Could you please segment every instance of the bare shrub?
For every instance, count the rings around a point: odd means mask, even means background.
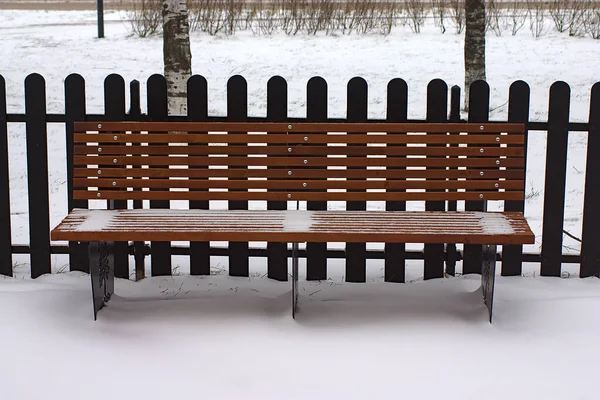
[[[238,28],[241,30],[248,30],[252,29],[252,25],[255,20],[257,16],[258,9],[256,7],[247,5],[246,9],[242,13],[238,22]]]
[[[442,34],[446,32],[445,20],[447,16],[449,9],[448,11],[449,0],[431,0],[431,5],[434,22],[435,26],[439,27]]]
[[[552,0],[549,5],[549,13],[553,21],[558,32],[564,32],[568,29],[569,25],[571,5],[572,0]]]
[[[535,38],[539,38],[541,36],[545,33],[544,27],[545,17],[545,4],[537,0],[526,0],[530,25],[530,29],[532,34]]]
[[[406,0],[405,5],[407,14],[410,24],[411,30],[416,33],[420,33],[421,28],[424,23],[426,13],[425,8],[425,4],[423,0]]]
[[[524,25],[527,19],[528,14],[528,10],[519,3],[514,1],[508,9],[504,19],[504,26],[506,30],[510,30],[512,36],[515,36],[518,32]]]
[[[344,19],[344,5],[340,4],[337,1],[334,6],[330,23],[327,30],[327,34],[344,33],[343,25]]]
[[[378,29],[383,34],[389,34],[392,28],[395,24],[401,9],[400,5],[391,1],[382,2],[375,0],[349,0],[344,2],[335,2],[336,6],[333,14],[331,31],[340,31],[343,34],[350,34],[354,32],[363,34],[372,32]]]
[[[501,23],[503,12],[500,8],[497,0],[487,0],[486,11],[486,31],[490,30],[494,32],[496,36],[501,36],[503,24]]]
[[[573,0],[570,4],[569,12],[568,27],[569,36],[583,36],[585,33],[585,28],[584,24],[586,16],[586,10],[591,6],[591,0]]]
[[[259,0],[253,4],[257,9],[255,22],[252,26],[253,33],[261,35],[272,35],[276,31],[279,26],[279,23],[278,25],[280,8],[278,3],[269,1],[265,2]]]
[[[451,19],[454,25],[456,30],[456,34],[461,34],[465,27],[465,7],[464,0],[449,0],[450,9],[449,10]]]
[[[231,35],[235,33],[236,29],[239,26],[239,22],[241,19],[242,14],[246,6],[245,0],[224,0],[224,8],[223,12],[225,21],[225,34]]]
[[[304,22],[303,13],[303,7],[302,0],[282,0],[280,4],[281,12],[281,27],[284,32],[288,35],[296,35],[303,27]]]
[[[348,0],[344,5],[343,9],[339,9],[337,15],[338,25],[338,29],[344,34],[350,34],[357,29],[359,25],[362,18],[362,14],[358,10],[360,6],[359,0]]]
[[[390,1],[386,2],[381,10],[380,19],[380,34],[387,35],[391,33],[392,28],[395,24],[400,12],[402,11],[400,6],[397,2]],[[440,1],[446,1],[442,0]]]
[[[358,25],[357,29],[359,33],[365,34],[371,32],[378,27],[379,23],[380,14],[378,11],[378,7],[377,3],[373,0],[366,0],[362,1],[356,1],[356,7],[355,11],[359,16],[358,21]]]
[[[131,10],[127,12],[127,18],[132,32],[139,37],[146,37],[160,32],[162,27],[162,0],[135,0],[131,5]]]
[[[590,4],[584,15],[583,22],[583,28],[588,35],[594,39],[600,39],[600,2],[595,2]]]
[[[227,23],[224,12],[226,0],[190,0],[189,9],[191,16],[190,26],[192,30],[199,30],[210,35],[216,35],[226,29]]]
[[[589,25],[590,17],[593,22],[593,14],[589,11],[594,9],[595,2],[592,0],[552,0],[549,7],[549,13],[558,32],[563,32],[568,31],[570,36],[583,36],[587,31],[586,27]]]
[[[305,8],[303,28],[306,33],[314,35],[320,31],[329,31],[333,19],[335,7],[333,0],[308,0],[305,4]]]
[[[248,28],[252,21],[245,20],[243,16],[244,12],[247,8],[245,0],[188,0],[188,8],[190,19],[190,30],[199,30],[210,35],[224,34],[229,35],[233,35],[238,28]]]

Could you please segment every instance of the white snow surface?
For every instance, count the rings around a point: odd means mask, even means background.
[[[304,210],[300,211],[296,210],[290,210],[285,213],[283,228],[284,231],[294,231],[305,232],[310,230],[313,223],[312,217],[314,212],[308,210]]]
[[[515,230],[513,226],[506,218],[504,215],[496,213],[476,213],[477,216],[480,217],[482,227],[484,232],[489,233],[491,232],[497,234],[512,234]]]
[[[300,279],[300,309],[295,322],[290,315],[290,284],[266,280],[262,275],[249,278],[176,276],[149,278],[140,282],[116,280],[116,295],[93,322],[88,275],[76,273],[46,275],[37,279],[0,278],[0,340],[3,344],[0,366],[0,384],[3,399],[17,400],[52,399],[151,399],[201,397],[220,399],[396,399],[400,397],[427,399],[597,399],[595,365],[600,357],[596,334],[600,328],[600,282],[596,279],[571,279],[518,277],[497,279],[494,324],[489,325],[476,276],[396,284],[369,281],[363,284],[340,283],[340,276],[316,284]]]
[[[75,231],[94,231],[103,230],[110,226],[111,222],[114,217],[115,211],[109,210],[88,210],[82,223],[76,226]]]
[[[14,256],[15,278],[0,278],[0,400],[209,398],[214,399],[401,399],[597,399],[596,368],[600,355],[597,343],[600,326],[600,280],[577,278],[578,265],[563,265],[563,278],[540,278],[538,264],[525,264],[523,277],[497,277],[494,325],[488,324],[477,275],[424,281],[422,262],[408,261],[407,284],[383,284],[383,260],[369,261],[366,284],[344,284],[344,260],[329,260],[328,281],[306,283],[303,259],[300,265],[300,307],[297,321],[290,319],[290,284],[266,279],[266,259],[250,259],[250,278],[227,277],[227,258],[212,257],[210,277],[191,277],[186,257],[174,257],[174,277],[150,277],[138,283],[117,279],[115,297],[93,322],[89,276],[69,271],[66,256],[52,255],[53,273],[31,281],[27,256]],[[346,83],[354,76],[363,76],[369,84],[369,117],[385,117],[386,83],[399,76],[409,84],[409,117],[424,118],[427,82],[440,77],[450,85],[463,85],[462,36],[441,33],[428,25],[419,36],[397,27],[391,36],[288,36],[255,37],[245,31],[228,38],[192,34],[193,71],[208,79],[210,115],[226,115],[226,79],[239,73],[248,80],[249,116],[266,115],[266,83],[271,76],[281,75],[288,81],[290,116],[301,117],[306,114],[306,82],[317,74],[328,80],[330,117],[345,117]],[[7,80],[8,112],[24,112],[24,77],[36,71],[46,78],[49,113],[64,113],[64,78],[70,73],[80,73],[86,80],[88,112],[103,113],[103,79],[112,72],[142,82],[142,106],[145,110],[145,81],[152,73],[162,73],[162,38],[140,39],[130,36],[118,13],[107,12],[106,39],[96,40],[95,12],[0,11],[0,74]],[[549,86],[560,79],[571,85],[571,121],[587,121],[590,88],[598,79],[600,41],[551,32],[536,41],[524,27],[517,36],[487,37],[487,74],[491,89],[492,120],[506,119],[508,89],[513,80],[522,79],[532,87],[531,119],[547,120]],[[9,125],[11,211],[14,244],[28,243],[27,179],[24,123]],[[544,132],[530,132],[526,216],[538,238],[526,251],[539,251],[541,242],[546,136]],[[575,236],[580,236],[587,143],[586,133],[570,133],[565,228]],[[66,215],[66,168],[63,124],[49,124],[51,228]],[[579,253],[578,242],[565,238],[565,252]],[[375,202],[368,209],[381,209]]]

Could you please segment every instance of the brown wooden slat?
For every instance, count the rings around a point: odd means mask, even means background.
[[[287,178],[291,177],[296,179],[321,178],[377,178],[390,180],[412,178],[442,179],[451,178],[456,179],[460,178],[475,179],[499,179],[503,178],[512,180],[524,178],[524,169],[460,170],[408,170],[374,169],[353,171],[341,169],[289,169],[285,168],[273,169],[249,169],[245,170],[219,169],[204,169],[200,170],[183,168],[177,169],[158,168],[154,169],[108,168],[80,168],[74,169],[74,177],[130,177],[134,178],[139,177],[161,178],[174,177],[206,178],[213,177],[246,178],[250,177]],[[287,171],[293,172],[290,176]],[[484,175],[479,174],[484,171]]]
[[[176,154],[201,156],[206,155],[288,155],[293,156],[314,155],[379,155],[396,156],[419,155],[444,156],[475,156],[479,157],[492,156],[524,157],[524,147],[484,147],[483,154],[478,148],[466,147],[444,147],[440,148],[422,147],[402,147],[380,146],[357,147],[339,146],[303,146],[299,145],[283,146],[204,146],[200,147],[184,146],[164,146],[158,145],[144,146],[102,147],[95,145],[76,145],[74,151],[74,155],[172,155]]]
[[[110,230],[114,232],[123,231],[139,231],[160,228],[176,232],[187,231],[194,227],[200,230],[210,229],[215,231],[233,229],[249,231],[254,230],[259,232],[274,229],[282,230],[284,226],[253,220],[242,221],[233,225],[226,224],[227,219],[220,221],[185,219],[185,224],[183,218],[175,218],[172,222],[161,219],[119,218],[120,227],[113,223]],[[397,220],[391,219],[377,223],[366,224],[362,218],[356,219],[354,224],[344,225],[347,221],[352,221],[349,216],[347,219],[317,222],[311,226],[310,231],[315,232],[346,232],[359,229],[362,233],[369,233],[381,230],[391,230],[388,224],[402,224],[401,231],[405,234],[414,234],[434,232],[439,229],[427,225],[420,219],[416,218],[412,224],[407,224],[405,220]],[[482,228],[477,221],[462,222],[449,222],[442,219],[434,222],[438,225],[443,224],[445,233],[464,234],[481,234]],[[512,232],[521,232],[524,230],[513,229]]]
[[[175,191],[154,192],[144,191],[139,192],[127,191],[114,191],[108,190],[100,192],[98,191],[74,190],[74,198],[81,200],[87,199],[138,200],[275,200],[282,201],[287,200],[310,201],[314,200],[341,201],[405,201],[448,200],[520,200],[524,199],[524,193],[519,191],[511,191],[503,192],[491,191],[469,192],[455,192],[451,193],[441,192],[351,192],[295,192],[288,194],[284,192],[268,192],[264,191],[250,192],[224,192],[219,191],[203,192]]]
[[[327,143],[358,144],[373,144],[377,143],[386,144],[470,144],[474,145],[481,144],[524,144],[524,134],[498,135],[490,135],[476,134],[448,136],[444,135],[427,135],[423,134],[391,135],[381,134],[361,135],[331,134],[327,135],[311,134],[235,134],[154,134],[150,135],[136,134],[98,134],[76,133],[73,138],[76,144],[87,143],[232,143],[236,144],[259,143],[302,144],[323,144]]]
[[[110,241],[221,241],[242,242],[250,236],[256,241],[277,242],[367,242],[413,243],[439,243],[494,244],[500,243],[505,244],[528,244],[533,243],[528,234],[522,233],[513,234],[481,235],[476,236],[472,233],[441,233],[428,235],[420,233],[406,234],[395,233],[383,234],[379,232],[374,232],[349,234],[348,232],[320,232],[308,233],[247,231],[241,232],[186,232],[150,230],[138,232],[91,232],[87,233],[73,232],[57,232],[52,235],[52,240]]]
[[[74,128],[76,132],[97,131],[101,132],[124,131],[183,132],[201,132],[205,131],[214,132],[236,131],[241,132],[339,132],[357,133],[365,132],[409,132],[454,133],[468,132],[479,133],[495,133],[499,132],[514,133],[523,133],[525,124],[505,123],[438,123],[434,124],[424,123],[282,123],[260,122],[155,122],[75,122]]]
[[[74,156],[74,162],[75,166],[86,165],[137,165],[160,166],[168,165],[191,166],[205,165],[218,166],[277,166],[281,167],[322,166],[388,166],[392,167],[409,166],[417,167],[422,166],[447,167],[515,167],[520,168],[524,167],[524,158],[509,158],[505,159],[485,157],[455,158],[450,159],[446,158],[362,158],[296,157],[211,157],[197,156],[187,157],[179,156],[175,157],[163,156]]]
[[[160,223],[164,226],[171,226],[175,229],[192,229],[178,224],[177,219],[184,218],[192,224],[200,223],[205,226],[243,227],[247,226],[288,228],[294,230],[311,230],[329,224],[337,228],[340,221],[345,221],[350,225],[363,226],[365,218],[369,221],[367,228],[382,224],[387,229],[398,229],[389,222],[401,222],[409,229],[437,230],[438,223],[442,221],[451,229],[458,227],[466,229],[474,228],[481,229],[488,227],[486,224],[481,226],[476,223],[484,219],[491,223],[491,229],[496,229],[494,226],[520,224],[526,228],[526,221],[519,212],[437,212],[418,211],[400,212],[366,211],[348,211],[332,210],[325,212],[286,211],[242,210],[190,210],[168,209],[134,210],[102,210],[74,209],[61,225],[64,230],[68,224],[75,228],[85,221],[91,220],[93,227],[101,231],[109,227],[128,229],[130,225],[149,226],[155,223]]]
[[[335,241],[358,242],[398,242],[435,243],[447,241],[482,244],[513,243],[533,243],[535,238],[521,213],[491,213],[485,216],[481,213],[407,212],[360,212],[326,211],[318,212],[260,211],[156,210],[130,210],[118,212],[76,209],[51,232],[51,240],[110,241],[135,241],[143,240],[166,241],[196,241],[217,240],[232,241],[247,240],[249,233],[256,241],[299,241],[318,242]],[[86,227],[87,218],[98,219]],[[306,222],[298,224],[299,219]]]
[[[356,147],[335,145],[327,146],[306,146],[292,145],[285,147],[281,146],[281,153],[273,151],[270,153],[261,153],[257,152],[256,154],[286,154],[290,156],[303,156],[307,155],[334,156],[340,155],[357,156],[460,156],[483,157],[496,157],[500,156],[513,157],[523,157],[525,150],[521,147],[498,147],[491,145],[483,145],[479,147],[434,147],[416,146],[398,147],[376,144],[376,145],[364,147]],[[223,146],[223,153],[226,154],[227,147]],[[276,146],[271,146],[271,148],[276,148]],[[210,146],[213,148],[218,146]]]
[[[239,189],[258,188],[286,190],[341,189],[453,189],[481,189],[485,190],[512,189],[522,189],[523,180],[510,180],[506,181],[494,180],[471,180],[465,181],[423,180],[419,181],[411,180],[369,180],[355,181],[345,180],[341,181],[303,180],[290,179],[286,180],[246,180],[242,181],[232,180],[199,180],[177,179],[98,179],[74,178],[73,185],[77,188],[89,187],[106,188],[182,188],[197,189],[220,188]]]

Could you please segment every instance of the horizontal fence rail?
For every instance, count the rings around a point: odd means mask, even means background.
[[[114,74],[107,77],[104,84],[105,114],[87,114],[85,82],[81,75],[71,74],[65,81],[65,114],[46,113],[45,81],[41,75],[31,74],[25,81],[25,113],[7,113],[5,81],[0,75],[0,275],[13,275],[13,255],[29,253],[32,278],[51,272],[51,254],[68,254],[71,270],[85,271],[87,267],[87,248],[84,243],[54,244],[49,240],[48,124],[59,123],[66,126],[67,209],[90,207],[89,199],[98,200],[97,194],[83,195],[75,190],[77,185],[85,186],[95,171],[88,159],[97,147],[80,145],[76,128],[97,131],[99,141],[112,140],[111,121],[130,121],[131,132],[144,132],[144,122],[161,122],[152,133],[154,166],[146,173],[141,168],[148,160],[134,161],[145,153],[137,146],[127,146],[127,164],[132,166],[123,177],[120,169],[96,182],[101,186],[121,182],[141,194],[132,207],[142,208],[142,199],[149,199],[150,208],[170,208],[169,199],[177,199],[177,192],[151,198],[141,195],[145,176],[162,176],[161,157],[168,157],[171,164],[173,155],[194,154],[196,163],[185,170],[168,169],[169,175],[195,178],[249,176],[257,170],[243,168],[249,164],[267,165],[269,180],[261,183],[254,181],[219,181],[223,189],[278,188],[282,165],[289,166],[291,158],[278,160],[285,134],[285,144],[302,143],[305,153],[297,166],[297,177],[314,179],[315,189],[304,198],[308,210],[326,210],[331,196],[322,196],[329,189],[347,189],[348,182],[327,181],[330,166],[336,166],[336,156],[343,156],[348,169],[336,171],[336,178],[384,177],[390,179],[385,188],[404,192],[404,196],[387,196],[383,193],[363,193],[347,204],[348,210],[364,210],[370,194],[375,199],[385,201],[385,210],[404,211],[411,196],[407,189],[424,189],[422,181],[406,181],[416,173],[406,166],[428,166],[418,177],[427,176],[427,188],[432,189],[440,178],[468,178],[467,184],[450,181],[438,185],[441,190],[455,191],[456,200],[440,202],[432,191],[425,200],[426,210],[457,210],[457,200],[466,200],[465,210],[484,211],[485,203],[458,190],[473,188],[484,189],[500,176],[478,177],[472,169],[462,170],[458,166],[487,166],[485,158],[462,161],[478,149],[463,145],[466,137],[450,133],[471,126],[486,126],[482,134],[465,140],[491,144],[486,149],[488,157],[501,157],[507,168],[502,172],[504,211],[523,212],[525,208],[524,196],[510,197],[511,190],[524,192],[523,171],[527,166],[512,157],[526,156],[529,131],[547,132],[546,176],[541,253],[524,253],[521,245],[506,245],[496,258],[501,264],[501,275],[521,275],[523,262],[540,263],[541,275],[560,277],[563,263],[580,264],[580,277],[598,276],[600,267],[600,184],[600,131],[600,82],[594,85],[591,92],[589,122],[569,122],[570,88],[565,82],[556,82],[550,87],[548,122],[529,121],[530,88],[525,82],[517,81],[510,86],[508,121],[489,121],[489,86],[484,82],[475,82],[471,88],[470,110],[466,121],[460,118],[460,88],[450,90],[444,81],[434,80],[427,86],[427,116],[422,120],[408,119],[408,89],[405,81],[396,78],[388,84],[386,119],[367,119],[367,83],[360,77],[348,81],[347,118],[329,118],[327,114],[327,82],[321,77],[312,78],[307,85],[306,118],[290,118],[287,114],[287,82],[281,77],[272,77],[267,84],[267,117],[261,118],[247,116],[247,83],[242,76],[233,76],[227,84],[227,117],[208,116],[208,83],[202,76],[193,76],[188,82],[188,115],[168,116],[166,80],[155,74],[147,80],[148,112],[140,110],[140,83],[134,80],[130,85],[130,104],[125,104],[126,84],[121,76]],[[122,278],[129,278],[129,255],[135,255],[136,279],[144,277],[144,259],[150,255],[152,275],[170,275],[172,255],[189,256],[192,275],[210,274],[210,256],[229,257],[229,274],[235,276],[249,276],[249,257],[267,257],[269,278],[286,281],[289,250],[285,243],[268,243],[267,248],[252,248],[245,242],[230,243],[228,248],[193,242],[188,246],[175,246],[168,242],[115,244],[115,275]],[[367,250],[365,243],[348,243],[344,250],[330,249],[326,243],[310,243],[299,254],[307,259],[307,279],[327,279],[327,259],[345,259],[353,281],[365,281],[365,260],[380,259],[387,265],[396,265],[394,276],[385,276],[387,281],[403,282],[405,260],[424,260],[425,279],[454,274],[456,261],[463,261],[463,273],[478,273],[479,248],[467,245],[459,252],[453,244],[427,244],[422,251],[409,250],[401,243],[388,243],[383,250]],[[588,132],[581,254],[563,254],[567,161],[568,132]],[[25,123],[26,130],[29,223],[30,239],[28,244],[12,244],[11,212],[9,186],[9,152],[8,133],[12,123]],[[427,163],[411,158],[378,159],[365,156],[412,156],[422,154],[406,144],[411,143],[410,136],[380,137],[386,147],[366,147],[359,135],[340,138],[340,143],[355,142],[364,146],[346,147],[326,146],[332,139],[310,131],[308,122],[331,123],[331,131],[362,132],[356,123],[369,123],[377,127],[373,132],[402,131],[403,124],[437,122],[443,135],[420,137],[419,143],[427,142]],[[256,154],[270,155],[268,164],[248,157],[249,134],[218,134],[210,139],[232,144],[206,152],[206,146],[160,147],[169,131],[176,130],[179,122],[203,123],[202,128],[210,131],[212,123],[217,122],[229,132],[252,132],[248,128],[254,122],[269,123],[269,135],[256,135]],[[189,209],[209,209],[207,180],[183,181],[164,179],[151,181],[164,187],[182,188],[195,192],[181,197],[189,200]],[[497,147],[493,132],[504,132],[524,124],[523,134],[507,140],[505,147]],[[125,156],[122,146],[106,147],[102,157],[94,156],[96,163],[111,162]],[[229,170],[207,169],[208,156],[220,153],[228,158]],[[242,200],[222,192],[230,210],[248,210],[248,195]],[[268,210],[286,210],[288,197],[274,196],[267,201]],[[352,183],[352,190],[380,189],[375,180]],[[127,208],[127,202],[114,196],[109,200],[116,210]],[[321,169],[301,169],[305,160],[322,164]],[[369,134],[369,143],[378,143],[378,134]],[[140,142],[148,143],[148,135],[144,135]],[[189,140],[198,140],[199,136],[189,135]],[[381,170],[368,169],[374,166],[386,167]],[[211,166],[219,159],[210,157]],[[128,136],[127,143],[137,141]]]
[[[530,121],[525,122],[527,131],[548,131],[549,122]],[[591,124],[583,122],[569,122],[568,127],[569,131],[576,132],[589,132]],[[63,124],[68,122],[67,114],[61,114],[51,113],[46,115],[46,123],[52,123]],[[6,122],[17,123],[26,123],[26,114],[18,113],[11,113],[6,115]],[[121,121],[148,122],[152,120],[145,114],[142,114],[138,117],[127,114]],[[188,116],[174,115],[167,115],[164,120],[171,122],[184,122],[189,121]],[[96,121],[110,121],[105,114],[86,114],[86,119]],[[218,116],[211,116],[206,118],[206,122],[226,122],[228,117]],[[349,120],[345,118],[327,118],[322,122],[337,123],[345,123]],[[247,122],[269,122],[268,117],[248,117]],[[308,122],[308,118],[290,117],[285,120],[294,123],[303,122]],[[385,123],[387,120],[379,119],[368,119],[364,122],[375,123]],[[405,121],[409,123],[420,123],[425,121],[421,119],[406,119]],[[492,120],[488,123],[505,123],[505,121],[494,121]],[[459,118],[458,121],[467,122]]]

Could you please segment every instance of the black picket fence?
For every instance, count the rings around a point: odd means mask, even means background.
[[[45,80],[39,74],[31,74],[25,79],[25,114],[7,114],[5,80],[0,75],[0,274],[10,276],[13,272],[13,254],[29,254],[32,278],[51,272],[51,254],[68,254],[71,270],[85,271],[88,265],[86,247],[75,242],[64,245],[52,244],[49,238],[50,224],[49,210],[47,126],[51,123],[65,124],[67,157],[67,209],[88,207],[88,201],[74,200],[72,194],[73,158],[73,121],[202,121],[339,122],[460,122],[460,87],[449,88],[445,82],[438,79],[431,81],[427,87],[427,112],[425,120],[408,120],[408,87],[403,79],[393,79],[387,86],[387,119],[367,119],[367,82],[359,77],[351,79],[347,86],[347,117],[343,119],[328,118],[327,107],[328,90],[326,81],[320,77],[310,79],[307,85],[306,118],[288,118],[287,81],[277,76],[270,79],[267,86],[267,116],[263,118],[248,117],[247,82],[241,75],[230,78],[227,85],[227,117],[208,116],[208,86],[205,77],[195,75],[188,82],[188,116],[168,116],[166,80],[161,75],[152,75],[147,82],[147,113],[143,114],[140,107],[140,83],[131,81],[129,112],[126,103],[126,83],[120,75],[108,75],[104,83],[105,114],[86,114],[85,80],[78,74],[69,75],[65,81],[65,114],[47,114]],[[522,246],[504,246],[497,256],[503,276],[521,275],[523,262],[540,263],[541,276],[560,276],[563,262],[580,264],[580,277],[598,276],[600,268],[600,111],[600,82],[592,86],[589,123],[569,123],[570,89],[565,82],[556,82],[550,87],[548,122],[529,122],[530,88],[524,81],[516,81],[509,88],[508,121],[489,121],[490,88],[486,82],[478,81],[471,86],[469,104],[468,122],[506,122],[525,123],[528,131],[546,131],[547,135],[542,243],[541,253],[524,253]],[[247,243],[230,251],[228,247],[213,247],[206,243],[192,243],[188,246],[173,246],[169,243],[161,243],[152,248],[142,243],[122,243],[115,249],[115,276],[129,278],[129,256],[135,254],[136,270],[143,270],[145,256],[152,255],[152,275],[171,275],[171,255],[190,256],[191,275],[209,274],[210,256],[224,256],[229,258],[230,275],[247,276],[250,257],[267,257],[269,278],[287,280],[286,259],[289,249],[276,243],[263,248],[249,248]],[[563,254],[564,225],[567,166],[567,148],[569,132],[587,132],[588,140],[583,219],[580,254]],[[11,240],[8,147],[8,129],[10,123],[26,123],[29,221],[30,244],[13,244]],[[393,251],[369,250],[353,256],[352,265],[364,265],[369,258],[402,265],[405,261],[444,258],[448,273],[453,274],[456,263],[462,256],[454,245],[411,252],[402,245],[392,247]],[[307,258],[307,278],[312,279],[326,279],[327,259],[347,257],[345,251],[329,249],[324,242],[308,245],[299,255]],[[525,200],[504,202],[504,211],[524,211]],[[307,208],[315,210],[326,209],[326,202],[309,202]],[[442,277],[442,271],[424,271],[428,278]],[[456,202],[449,202],[447,210],[456,210]],[[142,202],[135,202],[133,207],[140,208]],[[462,273],[477,273],[481,271],[466,270]]]

